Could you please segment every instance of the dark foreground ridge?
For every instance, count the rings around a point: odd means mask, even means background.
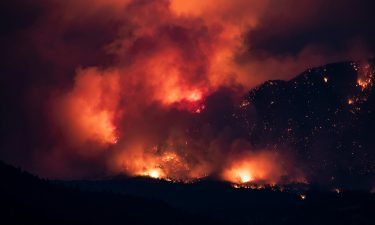
[[[196,215],[184,213],[169,206],[161,201],[106,192],[99,192],[81,191],[75,188],[67,188],[42,179],[0,162],[0,175],[1,179],[0,190],[0,224],[36,224],[40,225],[45,224],[51,225],[64,224],[158,224],[169,224],[173,225],[178,224],[220,224],[218,220],[202,218]]]
[[[273,224],[360,224],[369,225],[374,223],[375,195],[367,192],[350,191],[341,193],[313,190],[302,193],[290,191],[285,192],[269,189],[260,190],[244,189],[234,189],[228,184],[211,181],[203,181],[191,184],[171,183],[165,181],[140,178],[119,178],[110,180],[70,182],[54,182],[43,180],[10,166],[0,163],[0,173],[2,180],[0,187],[0,208],[2,224],[161,224]],[[161,200],[167,201],[175,207],[164,204]],[[147,196],[148,198],[138,196]]]

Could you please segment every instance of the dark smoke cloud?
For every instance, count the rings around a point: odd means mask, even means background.
[[[238,56],[238,61],[245,64],[252,68],[252,71],[261,71],[263,77],[284,79],[288,79],[307,68],[315,67],[324,64],[342,61],[363,59],[365,60],[374,56],[374,46],[375,34],[371,26],[371,22],[374,18],[372,11],[374,7],[373,1],[365,0],[356,1],[354,0],[346,0],[338,2],[334,1],[311,1],[307,0],[297,1],[284,0],[280,1],[270,1],[264,13],[258,17],[258,23],[244,34],[244,40],[245,46],[242,52]]]
[[[107,16],[109,9],[97,9],[87,15],[81,12],[78,20],[63,17],[70,14],[69,7],[74,1],[61,2],[57,1],[38,1],[18,0],[16,1],[2,1],[0,5],[1,25],[0,46],[1,98],[2,105],[1,110],[1,158],[5,160],[32,170],[37,170],[45,153],[50,151],[57,142],[47,129],[50,125],[47,119],[49,108],[47,103],[51,94],[59,87],[72,86],[75,70],[80,67],[94,65],[98,66],[108,64],[112,58],[103,50],[107,44],[114,40],[118,28],[121,21],[115,20],[108,21]],[[58,174],[70,174],[59,168],[62,170]],[[54,162],[58,165],[58,161]]]
[[[321,0],[315,1],[301,0],[303,1],[283,0],[280,1],[271,1],[268,10],[263,14],[255,28],[250,30],[247,35],[246,40],[250,54],[254,54],[272,57],[277,56],[284,57],[289,55],[296,56],[302,51],[309,47],[314,47],[323,53],[328,52],[333,52],[344,53],[356,47],[361,47],[369,51],[359,53],[373,53],[374,49],[375,32],[371,27],[371,23],[375,18],[373,12],[374,5],[373,1],[363,0],[356,1],[352,0],[334,1],[325,1]]]

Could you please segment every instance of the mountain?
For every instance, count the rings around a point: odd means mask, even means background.
[[[219,221],[202,217],[177,210],[160,201],[138,197],[134,197],[127,195],[121,195],[108,192],[98,192],[82,191],[76,188],[67,188],[63,186],[54,184],[47,180],[44,180],[6,164],[0,162],[0,223],[3,224],[72,224],[172,224],[221,224]]]
[[[190,213],[197,213],[208,216],[230,224],[237,222],[241,224],[336,224],[371,224],[375,220],[375,216],[372,212],[375,207],[375,195],[365,191],[329,191],[318,189],[312,186],[307,187],[292,185],[280,188],[276,187],[267,187],[258,189],[244,188],[234,188],[227,183],[209,180],[203,180],[191,183],[172,183],[168,181],[137,177],[117,177],[112,179],[100,180],[54,181],[59,184],[70,187],[78,187],[83,190],[100,192],[109,191],[116,193],[162,200],[175,207]]]
[[[276,80],[267,82],[249,92],[241,106],[240,112],[242,124],[246,124],[248,138],[254,146],[261,148],[270,148],[283,146],[297,156],[300,165],[307,174],[310,181],[325,184],[331,187],[357,188],[368,189],[375,185],[375,143],[374,139],[375,121],[374,81],[375,77],[374,60],[367,62],[347,62],[331,64],[320,67],[309,69],[292,80],[286,81]]]

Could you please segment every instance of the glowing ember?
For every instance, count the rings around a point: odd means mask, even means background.
[[[323,79],[326,84],[328,81],[328,77],[324,77]]]
[[[354,100],[350,98],[349,100],[348,98],[348,104],[351,105],[354,103]]]
[[[250,105],[250,102],[246,100],[245,100],[241,102],[240,107],[243,108],[244,108]]]
[[[195,113],[199,113],[198,114],[202,112],[205,108],[205,105],[202,105],[198,107],[195,111]]]
[[[306,199],[306,195],[302,194],[300,196],[301,200],[305,200]]]

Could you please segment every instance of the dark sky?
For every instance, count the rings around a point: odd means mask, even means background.
[[[213,174],[220,179],[230,180],[225,174],[241,165],[247,169],[263,168],[253,172],[254,179],[280,183],[283,176],[292,181],[309,180],[311,168],[302,165],[307,159],[302,162],[291,143],[271,149],[269,140],[259,145],[235,117],[241,98],[251,89],[268,80],[290,80],[308,68],[341,61],[371,59],[374,53],[375,34],[371,25],[374,20],[374,1],[356,0],[327,1],[323,0],[241,0],[237,1],[127,0],[76,0],[58,1],[6,0],[0,2],[0,98],[2,106],[0,110],[0,159],[44,176],[62,178],[99,177],[123,172],[133,175],[157,175],[185,179],[191,179]],[[252,104],[245,121],[255,126],[259,125],[259,110]]]

